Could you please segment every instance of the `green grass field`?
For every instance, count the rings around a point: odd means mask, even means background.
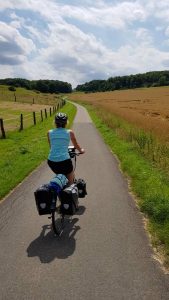
[[[49,148],[47,140],[47,131],[54,127],[53,116],[46,118],[43,122],[38,123],[36,126],[32,126],[20,132],[16,131],[8,133],[7,139],[0,139],[0,188],[0,200],[12,189],[19,183],[33,170],[43,161],[47,159]],[[63,111],[68,114],[69,118],[69,127],[71,127],[74,117],[76,113],[76,107],[68,103],[59,111]]]
[[[36,122],[40,122],[42,118],[46,118],[45,111],[46,110],[48,116],[51,110],[52,113],[56,107],[58,108],[66,97],[62,95],[37,93],[33,91],[26,90],[22,88],[17,88],[15,92],[9,91],[8,86],[0,86],[0,117],[3,121],[5,132],[8,132],[14,130],[19,130],[21,121],[20,121],[22,113],[23,117],[23,127],[26,128],[32,126],[33,123],[34,125],[33,111],[36,115]],[[1,131],[0,134],[1,137]]]
[[[44,93],[41,93],[37,91],[27,90],[23,88],[16,88],[16,90],[15,92],[11,91],[9,91],[8,86],[2,85],[0,85],[0,102],[3,101],[14,102],[34,104],[40,104],[51,105],[55,105],[56,101],[56,100],[60,99],[61,95]]]

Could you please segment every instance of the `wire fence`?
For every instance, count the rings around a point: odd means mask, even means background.
[[[33,125],[35,126],[37,124],[44,121],[46,119],[51,116],[62,107],[65,105],[65,100],[61,100],[57,105],[58,106],[49,107],[49,109],[45,108],[45,109],[38,111],[34,111],[27,114],[22,113],[16,117],[11,118],[7,119],[0,118],[0,138],[5,139],[6,137],[6,133],[10,131],[21,131]]]

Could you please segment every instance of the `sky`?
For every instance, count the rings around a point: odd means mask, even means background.
[[[80,84],[96,79],[107,79],[111,77],[142,73],[150,71],[169,70],[169,0],[85,0],[81,1],[71,0],[0,0],[0,78],[25,78],[30,80],[47,79],[65,81],[71,83],[73,88]]]

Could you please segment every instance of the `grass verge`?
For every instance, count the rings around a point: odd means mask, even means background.
[[[125,140],[120,136],[119,137],[118,132],[109,127],[97,114],[96,109],[89,105],[85,105],[89,112],[91,117],[101,134],[106,144],[108,144],[113,153],[115,153],[121,162],[121,168],[126,175],[130,177],[130,185],[132,190],[137,197],[137,203],[147,220],[147,228],[151,234],[151,238],[152,244],[156,251],[156,253],[162,261],[164,266],[169,270],[169,192],[168,179],[162,171],[154,167],[153,163],[146,159],[142,154],[132,143]]]
[[[47,158],[49,150],[49,146],[47,140],[47,131],[54,127],[53,118],[53,115],[44,120],[44,122],[31,127],[26,129],[21,132],[14,132],[8,133],[7,139],[0,139],[0,170],[1,168],[0,177],[0,200],[12,189],[18,184],[33,170],[43,161]],[[69,118],[69,127],[71,127],[74,118],[76,113],[76,107],[68,102],[60,111],[63,111],[68,114]]]

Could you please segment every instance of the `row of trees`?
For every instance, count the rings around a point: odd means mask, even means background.
[[[5,79],[0,79],[0,84],[3,85],[7,85],[15,87],[20,87],[25,88],[29,90],[36,90],[45,93],[71,93],[72,91],[72,87],[70,83],[64,82],[57,80],[33,80],[31,81],[26,79],[18,78],[7,78]]]
[[[153,72],[149,72],[141,74],[132,75],[126,76],[110,77],[109,79],[105,80],[93,80],[84,84],[76,86],[76,91],[91,92],[95,92],[110,91],[122,89],[130,89],[142,87],[151,87],[164,86],[169,85],[169,71],[155,71]]]
[[[93,80],[77,86],[75,90],[77,91],[90,92],[95,92],[110,91],[122,89],[130,89],[142,87],[151,87],[164,86],[169,85],[169,71],[152,71],[154,72],[149,72],[141,74],[122,76],[111,77],[106,80]],[[36,90],[45,93],[72,93],[72,87],[70,83],[65,82],[57,80],[33,80],[31,81],[26,79],[18,78],[7,78],[5,79],[0,79],[0,84],[4,85],[8,85],[14,87],[22,87],[31,90]]]

